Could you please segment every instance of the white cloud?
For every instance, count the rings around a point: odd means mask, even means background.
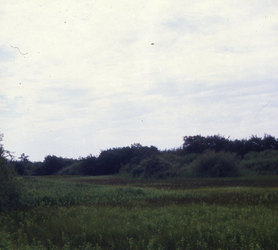
[[[182,144],[182,136],[192,134],[220,134],[237,138],[247,137],[254,133],[262,136],[265,132],[276,136],[277,112],[277,43],[277,15],[278,5],[276,1],[193,1],[140,1],[134,2],[122,1],[114,2],[109,0],[96,2],[84,1],[80,3],[72,1],[26,1],[22,2],[14,1],[3,2],[0,18],[1,25],[0,38],[0,80],[1,84],[0,107],[1,118],[0,129],[5,135],[5,147],[19,154],[23,152],[29,155],[31,160],[42,160],[45,155],[54,154],[69,157],[85,156],[90,153],[97,154],[99,150],[115,146],[125,146],[135,142],[148,145],[155,145],[162,149],[176,147]]]

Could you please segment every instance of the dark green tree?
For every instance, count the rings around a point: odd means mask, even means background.
[[[51,175],[56,173],[64,167],[67,166],[65,159],[52,155],[53,156],[50,155],[46,156],[43,162],[42,167],[42,174],[45,175]]]
[[[204,151],[209,149],[218,152],[222,151],[229,152],[233,152],[242,157],[246,154],[250,152],[259,152],[263,151],[267,149],[273,149],[278,150],[278,141],[273,137],[269,135],[265,134],[263,139],[256,135],[252,135],[249,139],[243,139],[239,140],[237,139],[233,141],[220,135],[217,135],[204,137],[200,135],[190,136],[184,136],[183,151],[185,154],[196,153],[203,153]]]
[[[29,156],[28,156],[23,153],[22,153],[20,157],[19,156],[20,162],[27,163],[29,163],[29,159],[28,161]]]
[[[114,148],[103,151],[102,150],[97,160],[97,164],[100,169],[100,174],[106,175],[118,173],[121,167],[125,164],[129,162],[132,157],[132,151],[130,147],[125,147],[121,148]]]
[[[20,175],[24,175],[25,173],[26,166],[31,163],[28,159],[30,157],[28,156],[23,153],[22,153],[20,157],[17,158],[21,161],[16,161],[14,165],[16,173]]]
[[[157,155],[159,152],[157,148],[153,146],[149,147],[145,146],[143,147],[140,143],[136,143],[131,145],[131,147],[116,148],[112,148],[107,150],[102,151],[97,159],[97,165],[99,169],[100,167],[99,173],[103,175],[113,174],[117,174],[123,166],[129,163],[133,165],[139,164],[142,160],[152,156],[153,155]]]
[[[263,140],[263,145],[264,149],[271,149],[278,150],[278,142],[276,138],[270,135],[266,134],[265,133]]]
[[[81,161],[81,168],[82,174],[87,175],[102,175],[101,170],[97,164],[97,158],[94,156],[90,155],[85,158],[82,158]]]
[[[207,148],[207,142],[205,141],[205,137],[204,137],[200,135],[195,135],[197,136],[184,136],[184,142],[183,147],[186,153],[200,153],[204,152]]]

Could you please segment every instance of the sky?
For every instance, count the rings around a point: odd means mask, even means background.
[[[23,0],[0,0],[0,133],[4,133],[3,144],[5,149],[13,152],[17,158],[23,153],[32,161],[42,161],[47,154],[70,158],[85,157],[90,154],[97,156],[101,151],[109,148],[129,146],[134,143],[139,143],[145,146],[155,145],[160,150],[178,148],[183,144],[183,136],[198,135],[206,136],[219,134],[227,138],[238,139],[248,138],[252,135],[263,137],[265,133],[278,138],[278,0],[248,0],[244,1],[230,0],[140,0],[136,1],[88,0],[79,1],[69,0]]]

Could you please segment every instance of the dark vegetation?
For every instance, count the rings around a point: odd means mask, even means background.
[[[278,142],[276,138],[270,135],[265,134],[263,138],[252,136],[248,139],[234,140],[218,135],[204,137],[200,135],[183,137],[183,147],[161,151],[154,146],[142,146],[139,142],[126,147],[113,148],[102,150],[98,156],[91,155],[77,159],[69,159],[50,155],[46,156],[43,162],[30,162],[24,152],[17,161],[12,157],[7,162],[8,166],[15,169],[18,175],[38,176],[43,175],[88,175],[92,176],[118,174],[135,177],[150,178],[191,177],[231,177],[254,174],[265,175],[278,175]]]
[[[0,212],[2,211],[6,211],[17,208],[20,204],[21,192],[20,184],[16,179],[16,174],[15,169],[10,167],[7,163],[7,159],[5,157],[5,151],[2,144],[1,143],[3,136],[4,135],[0,134]]]

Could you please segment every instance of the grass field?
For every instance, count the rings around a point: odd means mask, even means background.
[[[278,249],[278,176],[267,176],[244,178],[206,179],[173,179],[165,180],[133,179],[115,176],[91,177],[47,176],[49,177],[36,177],[22,178],[24,192],[23,205],[18,211],[0,214],[0,249],[137,249]]]

